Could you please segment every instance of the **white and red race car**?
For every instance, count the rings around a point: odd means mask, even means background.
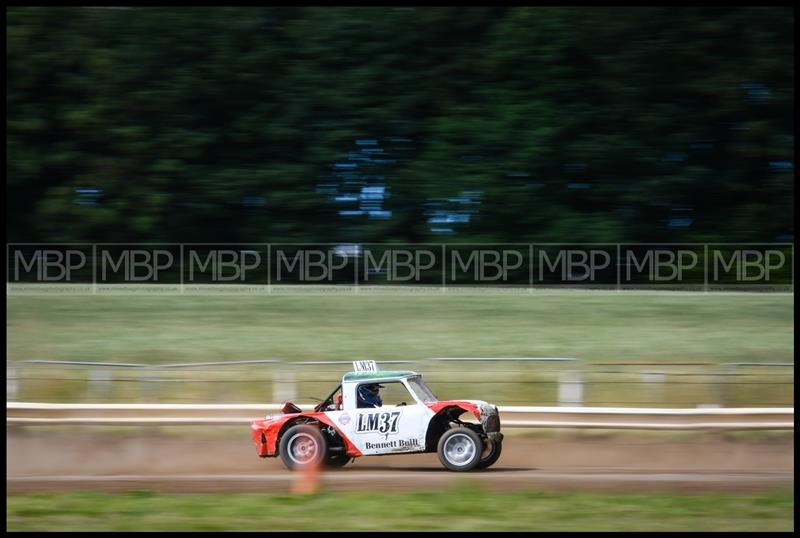
[[[503,437],[497,407],[483,401],[469,400],[439,401],[417,373],[410,371],[378,371],[375,361],[354,361],[354,371],[344,375],[341,384],[311,412],[305,412],[290,402],[285,403],[281,414],[251,421],[251,433],[260,457],[280,457],[288,468],[294,470],[310,465],[324,464],[330,467],[342,467],[356,457],[408,453],[437,452],[442,465],[453,472],[487,468],[496,462],[501,453]],[[471,423],[459,419],[466,413],[477,419]]]

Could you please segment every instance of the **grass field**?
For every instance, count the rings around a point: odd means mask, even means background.
[[[723,405],[792,405],[793,369],[737,369],[734,377],[714,366],[677,365],[657,368],[668,374],[661,384],[642,382],[651,366],[597,367],[591,362],[618,361],[709,362],[793,362],[793,294],[562,291],[558,292],[469,294],[450,289],[443,294],[431,290],[420,294],[234,295],[8,296],[7,363],[31,358],[148,364],[190,363],[260,359],[292,361],[351,360],[360,358],[418,360],[434,357],[579,357],[586,390],[583,401],[586,405],[670,406]],[[265,365],[164,369],[155,374],[147,370],[116,369],[107,373],[115,383],[90,383],[87,368],[34,367],[27,365],[8,375],[22,378],[15,398],[31,401],[66,401],[259,402],[292,398],[276,393],[286,382],[274,383],[275,371],[288,368]],[[421,362],[410,368],[423,372],[440,398],[476,398],[504,404],[556,404],[562,370],[576,367],[547,363],[458,364]],[[296,398],[324,397],[343,372],[341,365],[302,367],[292,374],[297,383]]]
[[[496,493],[473,488],[410,493],[359,493],[353,492],[321,493],[308,497],[270,494],[203,495],[199,494],[164,495],[147,492],[120,494],[95,493],[45,494],[7,497],[7,531],[59,530],[64,531],[177,531],[358,530],[539,531],[788,531],[794,530],[793,491],[740,495],[716,495],[553,493],[532,492]]]
[[[268,358],[302,360],[374,358],[379,359],[418,359],[436,357],[528,356],[581,358],[585,360],[734,361],[793,361],[793,294],[645,292],[551,292],[470,295],[451,290],[443,294],[432,292],[417,295],[335,294],[326,295],[127,296],[33,296],[7,295],[7,360],[46,359],[160,363]]]

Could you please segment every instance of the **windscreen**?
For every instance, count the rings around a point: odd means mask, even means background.
[[[423,403],[429,403],[439,401],[431,390],[424,382],[421,377],[417,376],[418,377],[412,377],[407,380],[409,386]]]

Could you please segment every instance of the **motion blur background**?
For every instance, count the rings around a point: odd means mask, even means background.
[[[793,231],[794,159],[794,8],[782,7],[716,8],[402,7],[318,8],[7,7],[7,243],[403,244],[609,243],[778,244],[789,261],[781,276],[790,293],[549,290],[469,293],[431,289],[403,294],[164,294],[18,293],[7,284],[7,402],[92,403],[276,403],[285,398],[307,404],[327,395],[355,358],[402,362],[422,373],[439,397],[484,399],[503,406],[794,407]],[[275,461],[260,461],[246,427],[68,426],[53,424],[7,426],[8,530],[173,530],[332,529],[331,519],[307,518],[308,511],[336,516],[336,529],[543,530],[785,530],[793,527],[793,431],[654,432],[508,429],[507,448],[495,469],[476,476],[473,486],[428,472],[404,479],[408,472],[439,466],[433,454],[354,463],[328,485],[353,480],[352,492],[296,500],[282,495],[289,478]],[[395,487],[426,487],[457,486],[439,493],[395,494]],[[60,491],[93,488],[139,492],[118,496]],[[182,492],[229,492],[224,496],[168,495],[172,483]],[[386,474],[378,481],[359,477],[360,468]],[[552,487],[580,492],[540,493]]]
[[[9,241],[208,242],[460,241],[525,242],[791,241],[793,237],[794,58],[793,9],[789,8],[420,8],[20,8],[7,9],[7,220]]]

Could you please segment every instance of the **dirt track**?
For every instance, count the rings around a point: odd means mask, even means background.
[[[557,439],[508,438],[499,462],[489,470],[475,473],[453,473],[443,470],[435,454],[426,454],[361,458],[341,470],[324,473],[323,482],[328,488],[393,490],[438,487],[459,480],[475,481],[493,489],[528,488],[615,490],[750,490],[793,485],[794,460],[792,439],[770,440],[726,440],[716,437],[699,436],[691,441],[619,438],[579,440],[567,436]],[[278,458],[259,459],[247,434],[225,438],[209,438],[151,433],[112,435],[79,428],[72,432],[49,432],[33,429],[25,430],[7,429],[7,488],[9,494],[34,491],[152,489],[162,491],[287,491],[296,476],[286,471]]]

